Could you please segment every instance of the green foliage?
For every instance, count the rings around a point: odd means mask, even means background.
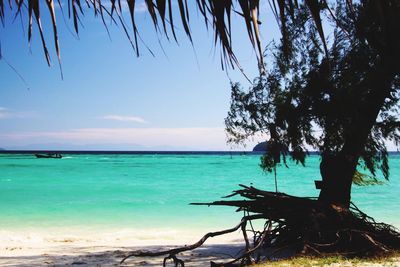
[[[309,149],[318,151],[322,154],[337,155],[349,150],[360,152],[350,155],[359,158],[359,168],[366,168],[372,175],[372,180],[359,173],[355,174],[355,182],[374,181],[378,168],[385,178],[389,177],[388,155],[385,143],[386,139],[400,145],[400,123],[396,117],[399,113],[400,69],[393,63],[390,75],[382,70],[383,54],[379,47],[370,42],[369,36],[381,37],[381,27],[374,22],[366,21],[364,15],[374,11],[361,4],[355,5],[353,10],[348,9],[344,1],[338,1],[334,11],[336,21],[332,24],[333,30],[329,47],[329,59],[325,56],[312,15],[304,5],[294,11],[294,16],[287,16],[287,35],[288,43],[273,44],[271,63],[265,75],[257,78],[249,90],[244,90],[238,83],[232,83],[231,107],[225,122],[230,143],[240,143],[260,132],[268,136],[271,149],[263,156],[261,167],[270,172],[282,157],[285,164],[288,156],[298,163],[304,164]],[[374,85],[376,75],[388,76],[388,84]],[[368,34],[361,34],[360,29],[368,29]]]
[[[386,253],[379,256],[375,256],[357,257],[344,257],[340,255],[313,257],[299,256],[291,258],[286,259],[282,259],[275,261],[269,261],[264,263],[253,265],[253,267],[288,267],[295,266],[293,267],[302,266],[356,266],[360,267],[365,266],[394,266],[398,265],[400,257],[400,251],[395,251],[390,253]]]
[[[358,171],[356,171],[353,177],[353,180],[352,180],[354,184],[360,186],[375,185],[379,185],[383,184],[383,182],[378,180],[377,178],[360,172]]]

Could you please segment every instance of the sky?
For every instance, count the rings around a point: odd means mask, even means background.
[[[143,0],[136,12],[136,18],[143,41],[154,51],[154,58],[141,43],[141,56],[137,58],[121,27],[111,26],[109,37],[100,19],[95,17],[90,9],[85,11],[78,37],[72,33],[73,23],[70,19],[62,20],[61,9],[57,8],[63,79],[61,78],[53,43],[51,27],[48,14],[42,14],[46,40],[50,51],[52,66],[48,67],[42,49],[39,31],[34,24],[32,42],[28,44],[26,21],[22,26],[20,20],[6,19],[4,27],[0,29],[1,50],[3,58],[0,62],[0,147],[7,149],[23,149],[158,150],[249,150],[258,140],[249,140],[247,147],[233,147],[227,144],[224,129],[224,119],[228,113],[230,98],[230,81],[242,83],[245,88],[251,86],[238,69],[225,71],[220,66],[220,48],[214,45],[212,31],[207,32],[203,21],[194,6],[190,6],[193,46],[185,36],[181,26],[177,23],[178,44],[155,32]],[[234,33],[233,38],[234,50],[246,74],[252,79],[258,74],[255,52],[250,44],[240,16],[235,16],[233,20]],[[267,8],[262,8],[261,19],[265,25],[262,33],[265,43],[273,38],[279,38],[278,28]],[[124,16],[129,19],[127,11]]]

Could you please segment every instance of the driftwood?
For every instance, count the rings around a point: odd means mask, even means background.
[[[122,263],[131,257],[165,256],[163,266],[165,267],[168,259],[172,259],[176,267],[180,266],[184,267],[184,262],[177,258],[177,254],[200,247],[208,238],[233,232],[238,230],[242,231],[246,250],[240,256],[230,262],[220,263],[211,262],[211,266],[243,266],[274,258],[276,254],[286,250],[298,253],[317,255],[338,254],[348,256],[362,256],[385,252],[395,249],[400,249],[400,233],[392,226],[382,223],[377,223],[370,217],[358,209],[353,203],[349,209],[344,209],[323,203],[314,198],[307,198],[291,196],[283,193],[276,193],[262,190],[249,186],[240,185],[241,189],[235,191],[224,198],[240,197],[245,199],[235,200],[223,200],[210,203],[190,203],[194,205],[223,206],[232,206],[245,214],[238,225],[226,230],[208,233],[197,242],[191,245],[176,248],[162,251],[151,252],[147,251],[135,251],[123,258]],[[252,221],[264,219],[264,228],[260,231],[256,231],[252,226]],[[247,232],[251,233],[252,241]]]
[[[184,263],[175,257],[174,256],[179,253],[186,251],[193,250],[203,245],[208,238],[226,234],[231,233],[237,230],[247,223],[247,221],[252,220],[264,218],[260,215],[252,215],[250,216],[244,216],[238,225],[232,228],[220,231],[208,233],[202,237],[199,241],[191,245],[181,247],[162,251],[150,252],[152,251],[135,251],[129,254],[121,260],[121,264],[127,259],[134,256],[139,257],[153,257],[165,255],[170,255],[165,257],[163,267],[167,259],[172,259],[176,266],[184,266]]]

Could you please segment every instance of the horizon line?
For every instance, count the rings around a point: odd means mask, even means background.
[[[56,150],[52,149],[48,150],[44,149],[32,150],[20,150],[12,149],[14,150],[0,149],[0,154],[24,154],[47,153],[51,153],[74,154],[242,154],[246,153],[255,154],[263,154],[265,151],[241,150],[242,151],[237,150],[233,151],[227,150]],[[308,151],[309,154],[317,155],[321,152],[317,151]],[[400,151],[388,151],[389,154],[399,154]]]

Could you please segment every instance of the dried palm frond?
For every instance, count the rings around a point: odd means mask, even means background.
[[[138,38],[140,38],[135,19],[135,7],[142,2],[131,0],[69,0],[65,2],[52,0],[0,0],[0,21],[4,23],[6,16],[5,12],[9,10],[16,16],[25,16],[21,9],[27,9],[28,31],[28,40],[31,41],[33,19],[38,27],[46,60],[50,66],[50,57],[43,31],[41,20],[42,9],[46,9],[50,14],[56,53],[61,67],[60,48],[58,39],[57,16],[54,5],[58,5],[63,13],[63,5],[67,5],[68,17],[72,19],[75,32],[79,33],[80,16],[84,14],[86,6],[101,18],[107,30],[105,19],[108,18],[122,26],[135,52],[139,56]],[[240,14],[244,21],[250,41],[257,53],[257,58],[261,71],[264,65],[263,58],[263,52],[259,27],[260,21],[258,20],[260,4],[260,0],[196,0],[196,6],[204,18],[205,23],[207,28],[211,23],[215,36],[215,44],[219,43],[222,49],[221,53],[223,65],[238,66],[239,63],[233,51],[231,37],[232,33],[231,24],[231,17],[232,13]],[[175,40],[177,39],[175,31],[174,12],[180,15],[181,24],[186,35],[192,41],[191,31],[189,21],[188,0],[175,0],[175,4],[170,0],[145,0],[148,12],[157,31],[162,32],[168,38],[170,30]],[[293,9],[299,6],[298,0],[264,0],[272,1],[271,8],[279,21],[284,41],[286,35],[285,30],[286,26],[285,22],[287,14],[294,15]],[[317,0],[304,0],[303,3],[308,7],[324,45],[325,51],[327,51],[320,14],[322,4]],[[130,23],[133,29],[133,33],[129,33],[128,26],[122,17],[122,10],[127,5],[131,19]],[[279,6],[279,14],[278,14],[275,6]],[[236,2],[240,10],[236,10]],[[351,5],[351,1],[347,2]]]

